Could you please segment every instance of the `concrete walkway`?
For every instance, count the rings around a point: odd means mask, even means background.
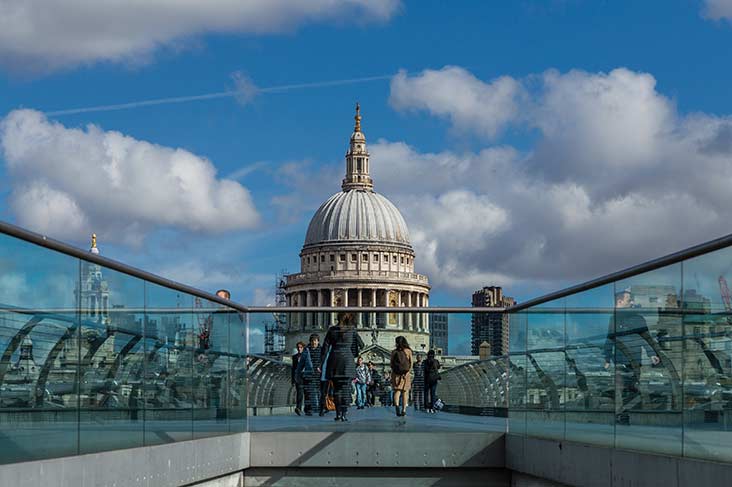
[[[348,422],[334,421],[335,413],[331,412],[322,417],[315,415],[311,416],[283,415],[249,417],[249,431],[356,431],[379,432],[401,431],[408,432],[449,432],[453,431],[470,432],[506,432],[506,418],[482,416],[470,416],[439,412],[434,414],[408,409],[406,417],[396,417],[393,406],[388,408],[378,406],[359,410],[354,407],[348,409]]]

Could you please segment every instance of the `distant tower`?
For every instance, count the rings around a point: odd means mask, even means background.
[[[14,365],[14,371],[16,374],[16,380],[28,383],[35,382],[38,378],[40,371],[38,368],[33,356],[33,343],[30,337],[26,336],[21,342],[19,359],[17,361]]]
[[[430,324],[431,328],[430,341],[430,348],[443,355],[449,355],[448,344],[448,335],[449,323],[448,325],[449,315],[446,313],[430,313]]]
[[[472,335],[471,344],[471,355],[479,355],[481,351],[481,344],[486,341],[490,346],[490,353],[497,356],[509,353],[509,316],[505,313],[495,312],[497,313],[477,313],[472,315],[471,326]],[[501,286],[489,286],[477,291],[472,295],[472,307],[508,307],[514,305],[516,301],[512,298],[504,296]]]
[[[81,280],[81,284],[76,293],[77,300],[82,311],[82,319],[98,323],[105,326],[110,325],[109,306],[109,286],[107,281],[102,278],[102,266],[86,261],[82,261]],[[98,255],[97,241],[96,234],[92,234],[91,239],[91,245],[89,252],[93,254]]]

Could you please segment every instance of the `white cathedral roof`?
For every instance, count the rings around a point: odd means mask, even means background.
[[[366,140],[361,128],[360,107],[357,103],[354,132],[351,136],[349,149],[346,154],[346,173],[342,186],[342,191],[331,196],[316,212],[308,226],[304,247],[327,243],[370,242],[403,245],[411,247],[407,225],[399,210],[385,197],[373,191],[373,182],[370,176],[369,154],[366,148]]]
[[[379,243],[393,243],[410,245],[408,229],[405,221],[398,209],[385,197],[373,191],[350,190],[340,192],[333,195],[317,210],[310,223],[307,231],[304,245],[308,246],[322,243],[331,243],[353,241],[373,241]]]

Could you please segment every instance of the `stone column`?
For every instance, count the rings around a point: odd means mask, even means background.
[[[411,332],[413,329],[413,315],[410,313],[405,316],[406,320],[406,325],[405,325]],[[407,293],[407,307],[412,307],[412,293],[411,291]]]
[[[319,312],[316,315],[316,325],[318,328],[322,328],[324,317],[323,313]],[[322,297],[323,289],[319,289],[315,292],[317,292],[317,306],[321,308],[323,302]]]
[[[426,313],[422,316],[424,317],[423,331],[427,332],[431,331],[429,329],[429,315],[430,314]],[[427,308],[429,307],[429,295],[425,293],[423,296],[424,302],[424,307]]]
[[[373,307],[377,306],[376,302],[377,296],[377,290],[372,288],[371,293],[371,306]],[[369,325],[372,327],[376,326],[376,314],[377,313],[373,312],[370,315],[370,321]]]
[[[420,331],[424,331],[424,320],[423,313],[419,313],[419,327]],[[418,292],[417,295],[420,303],[419,306],[420,308],[424,307],[424,305],[423,294]]]
[[[359,308],[363,306],[363,302],[362,289],[357,289],[357,305]],[[357,327],[363,327],[363,313],[359,312],[357,315]]]
[[[349,292],[348,288],[345,288],[343,291],[344,302],[343,306],[347,307],[349,303]]]
[[[308,308],[313,306],[312,301],[312,291],[308,290],[309,291],[305,291],[306,297],[306,305]],[[311,312],[307,312],[309,313],[306,313],[306,325],[310,327],[313,327],[314,323],[313,315]]]

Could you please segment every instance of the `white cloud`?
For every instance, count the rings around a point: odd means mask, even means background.
[[[266,34],[291,30],[301,24],[319,21],[340,20],[357,23],[389,20],[400,8],[400,0],[209,0],[204,2],[197,0],[108,0],[103,2],[84,0],[44,1],[6,0],[0,3],[0,64],[13,69],[49,70],[100,61],[144,63],[161,47],[178,47],[192,37],[212,33]]]
[[[434,115],[449,118],[456,128],[462,130],[471,130],[492,137],[500,133],[507,125],[519,116],[519,102],[522,95],[522,88],[516,80],[507,76],[500,77],[488,83],[484,83],[463,68],[452,66],[447,66],[438,71],[425,69],[419,76],[409,77],[405,71],[400,71],[391,81],[390,103],[396,110],[426,110]]]
[[[715,20],[719,20],[723,19],[732,20],[732,0],[704,0],[703,16]]]
[[[431,277],[433,284],[467,290],[486,284],[541,284],[594,277],[725,234],[732,213],[732,117],[718,117],[705,114],[680,115],[672,102],[656,90],[653,76],[620,68],[607,73],[549,71],[525,80],[512,80],[520,86],[520,116],[510,121],[520,129],[538,131],[536,144],[523,152],[506,145],[493,145],[479,152],[422,153],[402,142],[381,141],[370,148],[376,189],[392,199],[405,215],[417,254],[416,266]],[[392,101],[397,107],[424,107],[435,115],[451,117],[455,130],[478,133],[493,141],[501,126],[494,113],[467,106],[461,93],[491,91],[495,82],[483,82],[459,70],[460,76],[445,75],[452,67],[410,78],[398,74],[393,84]],[[424,79],[439,92],[423,88]],[[477,104],[479,97],[467,97]],[[408,99],[406,105],[394,99]]]
[[[214,233],[255,227],[260,219],[248,190],[235,181],[217,178],[216,169],[210,161],[184,150],[157,145],[90,125],[85,130],[67,127],[48,120],[41,113],[30,110],[15,110],[0,122],[0,142],[7,165],[8,173],[15,183],[10,200],[13,211],[20,225],[64,239],[78,240],[93,230],[106,238],[138,245],[149,230],[155,227],[168,227],[208,233]]]
[[[255,288],[253,293],[253,297],[252,306],[274,306],[275,302],[275,298],[274,291],[272,287],[266,288]]]

